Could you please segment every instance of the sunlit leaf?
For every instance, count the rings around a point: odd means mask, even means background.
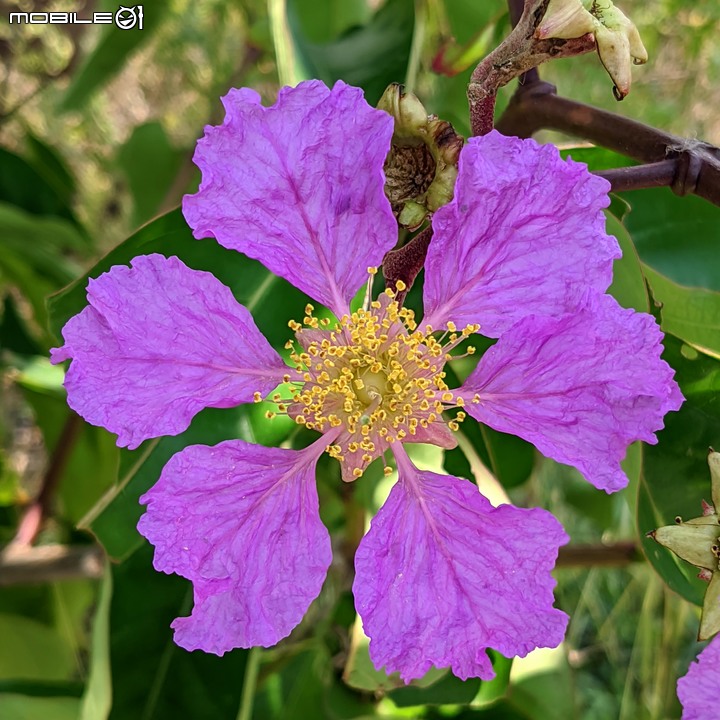
[[[654,299],[660,306],[661,327],[667,333],[674,335],[700,351],[720,359],[720,292],[696,288],[684,287],[675,283],[649,267],[645,266],[644,271],[651,288]]]

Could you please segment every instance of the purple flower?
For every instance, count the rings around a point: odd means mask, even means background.
[[[683,707],[682,720],[716,720],[718,716],[717,702],[716,698],[718,685],[720,684],[720,637],[716,636],[701,652],[696,661],[692,662],[686,675],[678,680],[677,687],[678,697]]]
[[[453,448],[453,431],[466,412],[492,427],[530,440],[548,456],[575,466],[596,486],[613,492],[627,484],[619,464],[631,441],[652,441],[665,413],[683,401],[668,365],[660,359],[661,334],[651,317],[621,308],[606,292],[619,248],[603,230],[608,184],[572,161],[562,161],[555,148],[495,134],[471,139],[462,152],[454,200],[435,214],[424,287],[425,317],[420,326],[389,290],[354,313],[349,301],[395,243],[398,229],[383,191],[383,165],[393,131],[391,117],[366,105],[360,91],[339,82],[331,91],[317,81],[281,91],[276,105],[265,109],[251,90],[232,90],[224,100],[227,116],[222,127],[208,127],[194,158],[204,174],[199,193],[185,198],[183,210],[194,232],[257,259],[327,307],[339,320],[318,319],[309,305],[290,345],[292,367],[285,364],[224,286],[211,275],[158,255],[135,258],[131,267],[116,267],[88,284],[89,306],[65,325],[63,347],[53,351],[53,362],[73,359],[66,377],[69,404],[85,418],[118,434],[118,444],[133,448],[149,437],[180,433],[202,407],[226,407],[259,399],[284,382],[289,399],[279,408],[321,436],[304,450],[270,449],[239,441],[185,448],[169,461],[156,485],[140,499],[147,507],[138,530],[155,545],[155,568],[193,581],[195,605],[191,615],[173,622],[177,644],[221,654],[235,647],[271,646],[290,633],[321,589],[331,558],[330,539],[319,517],[313,470],[324,451],[340,461],[344,480],[359,478],[368,464],[389,449],[395,457],[400,477],[357,550],[354,592],[374,663],[411,681],[432,666],[449,667],[461,678],[494,676],[485,649],[493,647],[509,657],[560,643],[568,618],[553,606],[551,570],[566,533],[549,513],[504,505],[495,508],[466,480],[417,470],[402,443],[425,442]],[[461,388],[449,389],[443,368],[455,345],[480,329],[497,340]],[[457,419],[444,423],[442,411],[458,407]]]

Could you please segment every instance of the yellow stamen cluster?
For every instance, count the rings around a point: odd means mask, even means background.
[[[454,347],[479,328],[475,324],[458,331],[452,324],[440,339],[433,337],[433,327],[418,328],[413,312],[398,305],[395,292],[387,289],[381,298],[369,303],[369,307],[344,316],[332,330],[328,321],[313,316],[314,308],[308,304],[302,324],[291,320],[290,326],[302,348],[298,351],[292,341],[285,346],[292,351],[291,358],[305,383],[295,393],[287,411],[297,422],[320,432],[342,427],[335,444],[328,446],[327,453],[341,461],[350,453],[355,478],[363,474],[359,466],[364,467],[391,443],[417,436],[419,429],[442,421],[441,414],[449,407],[462,407],[465,401],[448,388],[443,367]],[[466,415],[460,411],[448,427],[455,430]],[[406,288],[399,282],[398,293]]]

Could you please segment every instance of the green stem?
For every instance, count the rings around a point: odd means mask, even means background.
[[[244,676],[241,703],[236,720],[251,720],[261,655],[261,648],[255,647],[249,650]]]
[[[415,14],[414,29],[404,86],[407,92],[413,92],[416,85],[419,70],[422,58],[422,51],[425,38],[425,34],[427,23],[427,13],[426,0],[416,0],[415,5]]]

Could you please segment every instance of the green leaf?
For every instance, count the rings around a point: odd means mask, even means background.
[[[602,147],[596,146],[580,145],[582,146],[561,149],[560,153],[563,158],[571,158],[575,161],[585,163],[592,172],[628,166],[636,164],[634,161],[621,154]]]
[[[71,205],[76,189],[75,179],[57,149],[45,143],[35,135],[29,133],[26,137],[29,159],[34,167],[48,185],[53,189],[57,196],[64,204]]]
[[[477,694],[483,682],[478,678],[471,678],[465,681],[456,677],[449,671],[440,679],[425,688],[409,686],[398,688],[387,694],[398,707],[405,707],[421,705],[466,704],[471,702]]]
[[[138,226],[157,212],[171,185],[182,161],[183,153],[172,147],[160,122],[150,122],[135,128],[131,136],[119,151],[118,162],[128,181],[134,204],[133,222]]]
[[[31,304],[36,324],[43,329],[47,326],[47,316],[44,297],[71,280],[77,273],[77,266],[64,258],[67,250],[80,249],[84,246],[84,240],[75,226],[65,219],[57,217],[45,217],[34,215],[7,203],[0,203],[0,235],[3,239],[3,249],[0,255],[0,280],[16,287]]]
[[[564,647],[549,649],[542,649],[524,658],[518,658],[514,664],[508,699],[511,705],[535,720],[565,720],[576,716],[573,697],[573,678]]]
[[[86,58],[67,89],[61,108],[63,110],[76,110],[82,107],[91,95],[120,71],[133,52],[153,36],[169,11],[171,4],[168,0],[155,0],[142,5],[144,17],[142,30],[137,26],[128,30],[123,30],[114,25],[106,25],[96,47]]]
[[[287,322],[302,316],[307,297],[288,282],[271,274],[258,262],[238,252],[225,249],[212,239],[195,240],[179,208],[159,217],[143,227],[109,253],[84,275],[48,299],[48,308],[51,330],[59,337],[62,328],[69,318],[83,310],[87,303],[86,290],[88,279],[97,277],[117,264],[128,264],[135,256],[156,253],[178,257],[192,268],[211,272],[233,292],[238,301],[250,309],[259,328],[275,348],[281,348],[290,337]]]
[[[54,216],[64,218],[78,225],[67,203],[67,194],[65,190],[58,188],[54,181],[50,181],[26,160],[4,148],[0,148],[0,202],[7,203],[15,206],[32,214]]]
[[[25,695],[9,693],[0,693],[0,717],[5,720],[77,720],[79,709],[79,700],[75,698],[61,697],[33,697]]]
[[[239,301],[252,311],[258,327],[275,347],[281,348],[289,337],[288,320],[302,316],[307,297],[287,282],[270,274],[261,264],[237,252],[225,249],[213,240],[195,240],[178,209],[149,223],[103,258],[85,275],[51,298],[48,304],[52,328],[58,334],[66,321],[85,307],[87,278],[96,277],[116,264],[127,264],[137,255],[158,252],[167,256],[176,255],[193,268],[211,272],[229,287]],[[136,451],[123,451],[119,480],[80,522],[80,526],[94,533],[112,558],[121,559],[129,556],[143,542],[134,527],[142,512],[137,499],[155,483],[163,466],[174,453],[193,443],[215,444],[223,440],[240,437],[257,442],[271,442],[284,439],[293,428],[280,422],[269,427],[251,406],[238,409],[226,410],[209,409],[197,416],[187,431],[176,437],[149,441]]]
[[[367,101],[372,105],[376,104],[383,92],[390,83],[402,81],[406,75],[413,35],[415,11],[414,0],[387,0],[366,25],[350,29],[345,35],[334,41],[322,44],[313,42],[305,35],[297,3],[291,0],[288,6],[288,18],[295,46],[310,76],[318,78],[330,85],[339,79],[364,89]]]
[[[707,585],[696,579],[696,569],[678,559],[670,552],[644,535],[660,526],[673,524],[676,515],[689,518],[701,515],[701,500],[710,498],[710,477],[707,461],[708,446],[718,443],[720,436],[720,362],[697,352],[670,335],[665,340],[666,351],[664,357],[676,371],[676,378],[686,399],[679,412],[668,414],[665,419],[665,429],[658,433],[658,444],[643,446],[643,471],[638,494],[638,529],[643,541],[643,549],[654,568],[671,588],[693,603],[700,604]]]
[[[0,613],[0,636],[3,640],[0,644],[0,679],[65,680],[71,677],[76,668],[75,659],[71,646],[52,627],[23,616]]]
[[[328,717],[322,711],[333,671],[331,659],[327,649],[319,642],[315,642],[310,649],[296,654],[267,676],[258,689],[253,717],[265,720],[302,720]]]
[[[253,441],[245,407],[236,408],[223,410],[206,409],[194,418],[188,430],[175,437],[165,437],[148,441],[135,451],[122,450],[119,479],[78,523],[79,528],[91,531],[103,546],[111,559],[121,561],[126,559],[145,542],[136,529],[137,522],[144,511],[138,500],[157,480],[164,466],[171,456],[191,444],[213,445],[224,440],[240,438]]]
[[[706,201],[694,196],[677,197],[667,187],[628,193],[624,195],[632,210],[623,220],[632,237],[642,261],[675,282],[687,286],[697,286],[720,291],[720,254],[717,249],[720,244],[720,209]]]
[[[351,646],[343,675],[343,679],[347,685],[357,690],[373,692],[387,692],[405,685],[398,672],[388,675],[382,670],[377,670],[373,664],[369,654],[369,640],[362,631],[360,618],[358,617],[353,627],[352,634]],[[434,683],[448,674],[449,670],[432,667],[423,677],[412,681],[413,687],[424,688]]]
[[[181,578],[156,572],[151,566],[152,548],[146,545],[122,564],[112,566],[113,595],[110,607],[110,658],[113,692],[113,704],[109,720],[168,720],[206,718],[217,720],[235,720],[240,703],[247,651],[235,650],[220,657],[199,651],[189,652],[173,643],[170,624],[175,617],[188,615],[192,606],[192,590],[189,582]]]
[[[630,308],[643,312],[649,312],[649,300],[643,270],[636,249],[628,232],[619,219],[607,211],[607,232],[616,237],[622,251],[622,257],[614,262],[613,269],[613,282],[608,291],[614,296],[623,307]]]
[[[661,328],[667,333],[674,335],[700,351],[720,360],[720,293],[704,289],[683,287],[675,283],[646,265],[644,271],[656,302],[660,304]]]
[[[291,0],[290,6],[293,10],[303,37],[314,43],[325,43],[335,40],[341,35],[355,26],[364,25],[370,20],[372,13],[366,0],[326,0],[322,4],[314,0]]]
[[[85,691],[83,695],[78,720],[106,720],[110,712],[112,703],[112,683],[110,667],[110,651],[109,647],[110,633],[110,606],[112,595],[112,575],[109,568],[107,568],[102,582],[93,624],[89,672]]]

